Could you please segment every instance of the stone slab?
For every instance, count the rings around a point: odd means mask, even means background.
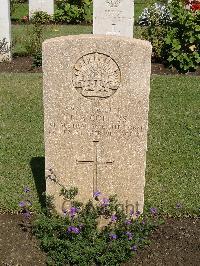
[[[45,159],[46,178],[49,174],[51,168],[56,176],[59,183],[68,187],[78,187],[79,191],[78,199],[85,202],[92,197],[95,191],[100,191],[106,196],[116,194],[125,208],[134,207],[141,211],[143,210],[144,198],[146,156],[150,83],[151,61],[151,46],[149,42],[135,39],[112,36],[79,35],[62,37],[46,40],[43,44],[44,97]],[[61,213],[66,204],[59,195],[60,187],[47,177],[47,194],[55,196],[55,204],[57,211]]]
[[[134,9],[134,1],[132,0],[94,0],[93,7],[94,5],[93,12],[93,34],[97,34],[114,35],[129,37],[133,37]]]
[[[8,0],[1,0],[0,15],[0,38],[1,42],[4,38],[5,39],[6,45],[4,50],[3,53],[0,54],[0,62],[3,61],[10,61],[11,59],[11,49],[10,51],[11,45],[11,30],[10,11],[10,1]]]
[[[54,0],[29,0],[29,17],[31,17],[34,12],[41,11],[46,12],[50,15],[53,15],[54,13]]]

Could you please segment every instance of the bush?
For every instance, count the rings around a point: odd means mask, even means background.
[[[54,15],[55,21],[65,23],[72,23],[91,22],[92,20],[92,0],[76,1],[59,0],[57,3],[57,8]]]
[[[42,66],[42,43],[44,40],[44,32],[45,24],[50,22],[51,20],[52,22],[52,17],[45,12],[41,11],[37,12],[35,12],[32,17],[31,20],[32,25],[29,26],[28,24],[27,29],[27,40],[25,46],[27,53],[32,56],[33,60],[33,67],[38,67]]]
[[[34,12],[30,20],[30,22],[36,25],[37,24],[41,25],[43,24],[47,24],[51,22],[52,22],[53,19],[51,15],[50,16],[47,12],[41,11],[38,11]]]
[[[172,22],[172,18],[169,10],[167,6],[160,4],[156,3],[149,7],[150,8],[145,8],[141,15],[140,14],[139,21],[138,20],[139,25],[144,26],[142,32],[142,37],[151,42],[153,48],[152,55],[154,61],[158,62],[162,62],[163,60],[164,41],[166,36],[166,25],[168,25]]]
[[[164,48],[165,52],[164,56],[167,61],[169,66],[173,66],[177,68],[180,72],[184,72],[193,71],[199,67],[200,63],[200,11],[193,12],[185,9],[183,5],[177,0],[173,0],[171,5],[170,10],[172,17],[172,24],[168,28],[165,40]]]
[[[162,15],[160,19],[156,10],[162,10],[160,9],[152,9],[152,12],[143,12],[143,17],[141,14],[140,21],[140,25],[148,25],[143,28],[142,36],[151,42],[153,47],[153,59],[157,62],[161,62],[168,65],[170,67],[175,67],[178,71],[183,73],[196,70],[200,64],[200,11],[193,12],[185,9],[184,5],[178,0],[173,0],[171,4],[169,5],[168,10],[165,14],[169,14],[166,16]],[[170,13],[170,19],[166,19],[167,17]]]
[[[172,20],[170,12],[167,6],[158,3],[154,3],[150,8],[145,8],[141,15],[140,16],[138,21],[139,25],[144,26],[158,26],[165,25],[169,24]]]

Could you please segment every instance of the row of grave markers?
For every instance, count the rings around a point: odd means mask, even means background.
[[[134,5],[133,0],[94,0],[93,30],[93,34],[112,35],[131,37],[133,36],[133,23]],[[0,19],[0,41],[5,39],[7,43],[7,48],[11,47],[11,31],[10,8],[10,0],[1,0]],[[54,13],[54,0],[29,0],[29,16],[31,17],[32,14],[37,11],[42,11],[46,12],[51,15]],[[11,60],[11,53],[9,48],[8,51],[1,52],[0,57],[0,61]]]

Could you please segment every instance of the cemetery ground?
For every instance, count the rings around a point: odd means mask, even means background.
[[[151,82],[148,145],[146,178],[145,199],[146,212],[151,207],[158,207],[159,214],[166,221],[151,236],[151,244],[143,250],[138,250],[136,257],[128,265],[199,265],[200,257],[200,243],[199,196],[200,186],[198,154],[199,85],[200,77],[178,76],[162,76],[152,75]],[[0,265],[45,265],[45,255],[40,251],[35,239],[31,237],[29,233],[23,231],[21,227],[21,216],[17,214],[19,209],[18,205],[25,185],[31,188],[33,207],[35,214],[41,210],[42,194],[45,190],[44,163],[43,118],[42,93],[42,73],[0,73],[1,105],[0,174],[0,206],[1,210],[0,221]]]

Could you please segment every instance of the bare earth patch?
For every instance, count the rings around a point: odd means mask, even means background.
[[[4,72],[9,73],[27,73],[27,72],[31,73],[35,73],[42,72],[42,68],[41,67],[37,68],[33,68],[32,64],[33,62],[31,57],[15,57],[17,58],[13,58],[12,62],[4,62],[0,63],[0,73]],[[163,75],[178,75],[178,72],[174,69],[165,68],[162,64],[153,63],[152,66],[152,74]],[[200,76],[200,67],[197,71],[188,73],[185,75],[194,76]]]
[[[149,266],[176,265],[180,265],[187,266],[192,265],[196,266],[200,265],[200,218],[189,218],[173,219],[166,219],[165,223],[151,235],[151,244],[144,249],[137,252],[136,257],[133,258],[131,262],[124,264],[124,266],[139,265]],[[38,243],[34,237],[31,237],[30,233],[23,231],[21,226],[21,215],[1,214],[0,217],[0,266],[38,266],[45,265],[45,261],[46,257],[44,253],[40,251]]]

